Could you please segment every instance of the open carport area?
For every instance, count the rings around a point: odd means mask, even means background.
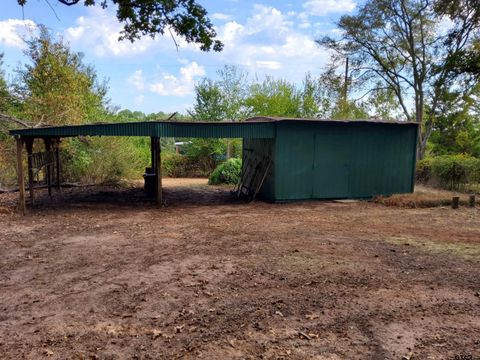
[[[271,204],[262,202],[230,203],[216,196],[226,190],[189,181],[165,180],[165,193],[175,194],[175,205],[158,210],[153,203],[128,202],[129,190],[121,190],[123,201],[110,202],[105,199],[119,199],[115,189],[104,189],[102,202],[95,198],[99,192],[87,189],[62,190],[65,202],[54,196],[55,205],[48,206],[46,190],[39,191],[39,205],[32,210],[32,216],[22,217],[12,210],[0,213],[0,353],[3,359],[33,358],[166,359],[282,358],[287,359],[451,359],[463,355],[478,358],[480,323],[480,219],[477,209],[463,207],[459,210],[444,208],[407,209],[361,201],[352,203],[318,202]],[[0,204],[17,202],[15,194],[1,194]],[[200,199],[218,199],[214,206]]]

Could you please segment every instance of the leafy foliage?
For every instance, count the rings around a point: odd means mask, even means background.
[[[195,102],[193,110],[191,113],[192,117],[197,120],[210,121],[221,121],[225,113],[226,104],[220,87],[217,83],[210,79],[205,78],[200,83],[195,86]]]
[[[11,98],[9,90],[7,84],[5,80],[3,70],[2,72],[3,58],[3,53],[0,53],[0,113],[7,113],[10,106],[10,100]]]
[[[460,154],[454,155],[447,155],[431,158],[424,159],[418,162],[417,167],[417,180],[424,183],[429,183],[434,185],[438,185],[449,190],[467,190],[471,191],[474,189],[479,190],[480,180],[480,158],[473,157]]]
[[[235,66],[229,66],[227,65],[218,71],[219,80],[215,81],[207,78],[203,79],[195,88],[195,103],[193,109],[190,114],[194,120],[205,121],[219,121],[226,120],[239,121],[245,118],[248,114],[245,104],[245,98],[247,95],[247,74]],[[226,153],[226,157],[239,156],[241,147],[239,140],[225,139],[189,139],[189,144],[187,148],[187,155],[198,160],[202,169],[206,171],[208,169],[213,170],[217,164],[221,156]]]
[[[189,158],[194,159],[198,164],[200,168],[203,172],[210,173],[217,166],[219,162],[225,158],[227,143],[221,139],[195,138],[189,140],[185,147],[185,155]]]
[[[257,116],[301,117],[301,110],[302,106],[301,97],[299,92],[294,85],[284,80],[277,80],[271,77],[267,77],[262,83],[256,83],[250,86],[249,96],[246,100],[246,104],[250,109],[252,115]]]
[[[34,125],[43,124],[76,124],[88,122],[103,117],[106,103],[105,97],[107,90],[106,85],[97,83],[95,70],[91,67],[83,64],[82,57],[79,53],[72,52],[68,46],[60,39],[54,39],[45,27],[41,27],[39,36],[27,41],[27,47],[25,54],[31,62],[18,71],[19,78],[15,86],[15,94],[22,102],[22,113],[24,117],[32,121]]]
[[[247,74],[235,66],[230,65],[226,65],[216,73],[220,79],[215,81],[206,77],[199,83],[195,86],[195,101],[193,109],[189,112],[191,117],[196,120],[207,121],[217,121],[228,120],[239,121],[247,117],[248,111],[245,106],[245,99],[248,93]]]
[[[82,3],[86,6],[93,6],[98,5],[105,9],[113,4],[117,9],[117,18],[124,26],[120,39],[127,39],[133,42],[143,36],[149,36],[153,38],[159,34],[163,34],[167,31],[171,31],[182,37],[189,43],[194,43],[199,45],[202,51],[210,51],[208,50],[220,51],[223,49],[223,45],[220,41],[215,39],[217,35],[215,30],[207,15],[207,10],[194,0],[82,0],[57,0],[62,4],[70,6]],[[17,0],[19,5],[24,6],[28,0]],[[173,42],[176,41],[172,35]]]
[[[453,94],[445,93],[441,108],[431,135],[429,150],[433,155],[440,155],[460,153],[467,154],[473,156],[480,157],[480,106],[479,102],[480,94],[480,85],[478,84],[468,93],[459,98],[458,94]]]
[[[76,181],[90,183],[116,182],[120,179],[125,178],[137,178],[144,170],[149,161],[150,154],[144,148],[137,146],[134,139],[125,137],[117,137],[113,138],[101,137],[95,137],[81,140],[76,138],[72,139],[62,147],[62,167],[63,175],[71,181]]]
[[[232,158],[220,164],[211,174],[209,178],[209,184],[213,185],[224,184],[237,184],[240,180],[242,164],[241,160],[236,158]]]
[[[357,72],[356,77],[366,86],[380,84],[380,88],[385,88],[394,93],[404,117],[407,121],[414,121],[422,125],[422,131],[419,136],[418,157],[423,157],[428,141],[439,113],[444,93],[454,88],[460,88],[459,82],[468,82],[472,77],[461,69],[460,63],[466,52],[470,53],[474,46],[479,24],[470,20],[471,16],[451,16],[454,26],[444,34],[437,27],[442,15],[435,11],[434,2],[427,0],[367,0],[355,15],[341,17],[338,24],[343,36],[339,39],[328,37],[319,40],[319,44],[337,52],[336,58],[348,56]],[[470,85],[462,88],[469,92]]]

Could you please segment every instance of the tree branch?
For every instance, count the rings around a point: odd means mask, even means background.
[[[14,123],[22,126],[23,127],[27,128],[31,127],[29,124],[24,121],[11,116],[10,116],[0,113],[0,120],[2,120],[6,122]]]

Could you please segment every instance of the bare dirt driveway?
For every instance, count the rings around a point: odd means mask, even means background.
[[[232,202],[225,187],[208,187],[203,181],[166,181],[167,208],[159,209],[143,197],[140,189],[93,188],[64,190],[50,202],[43,193],[36,208],[24,217],[9,212],[14,194],[0,195],[0,293],[0,359],[176,359],[480,359],[480,210],[465,208],[453,210],[448,208],[404,209],[367,202],[346,203],[318,202],[282,204]]]

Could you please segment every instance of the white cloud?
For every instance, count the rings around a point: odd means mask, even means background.
[[[231,46],[235,44],[235,40],[241,37],[244,32],[245,28],[244,26],[234,21],[232,21],[227,23],[219,29],[219,37],[222,42],[227,46]]]
[[[262,68],[276,70],[281,68],[282,66],[280,62],[276,61],[256,61],[256,65],[258,68]]]
[[[157,80],[152,82],[148,87],[149,90],[162,96],[184,96],[191,95],[194,91],[195,82],[198,77],[205,76],[206,74],[204,67],[199,65],[195,62],[190,62],[187,66],[181,67],[179,77],[169,73],[163,73]],[[129,78],[135,77],[136,72]]]
[[[8,19],[6,20],[0,21],[0,44],[10,47],[23,48],[25,45],[24,39],[31,37],[37,28],[36,24],[30,20]]]
[[[215,20],[219,20],[226,21],[230,20],[232,17],[232,16],[227,14],[221,13],[213,13],[210,17]]]
[[[311,0],[304,3],[303,7],[307,13],[307,14],[317,16],[322,16],[333,13],[344,13],[351,12],[355,9],[356,5],[355,1],[351,0]]]
[[[92,51],[98,57],[105,57],[109,56],[120,57],[136,55],[148,52],[153,48],[164,50],[171,50],[176,48],[173,41],[167,28],[166,35],[159,35],[154,39],[148,36],[144,36],[132,43],[128,40],[119,41],[123,27],[118,21],[114,13],[108,10],[104,10],[97,7],[92,7],[88,9],[88,16],[81,16],[76,21],[76,26],[67,28],[65,32],[65,38],[72,44],[88,51]],[[194,48],[194,46],[175,36],[175,40],[180,48]]]
[[[142,70],[136,70],[127,80],[128,83],[136,88],[136,89],[141,91],[144,90],[145,86],[145,81],[144,79]]]
[[[247,19],[245,28],[249,34],[253,34],[261,32],[280,35],[284,33],[289,31],[293,24],[290,20],[287,20],[286,16],[279,10],[273,7],[256,4],[253,7],[253,16]]]
[[[231,21],[218,28],[219,37],[225,44],[224,51],[218,55],[223,63],[233,63],[243,66],[248,71],[257,75],[272,74],[277,71],[277,75],[295,81],[300,81],[306,72],[320,70],[329,58],[329,52],[317,46],[314,36],[299,30],[297,25],[290,21],[292,14],[284,13],[275,8],[256,4],[253,9],[253,14],[242,24]]]

